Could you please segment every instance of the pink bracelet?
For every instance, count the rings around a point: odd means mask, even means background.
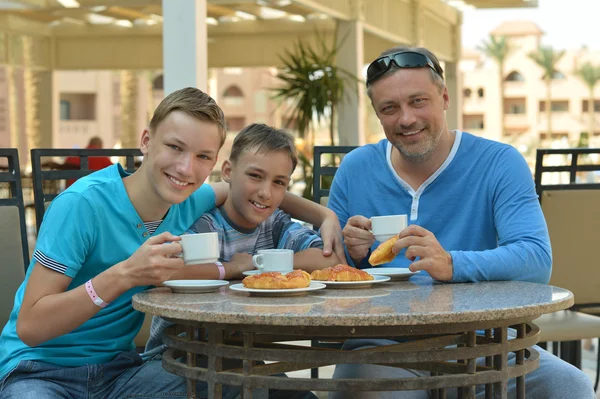
[[[90,278],[85,284],[86,290],[89,296],[96,306],[103,308],[110,304],[108,303],[103,301],[97,294],[92,284],[92,282]]]
[[[220,261],[216,261],[215,263],[219,271],[219,280],[224,280],[225,278],[226,273],[225,269],[223,265]]]

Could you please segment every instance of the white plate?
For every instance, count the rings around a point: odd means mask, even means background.
[[[244,271],[242,274],[246,276],[249,276],[258,274],[263,273],[263,271],[257,270],[250,270],[248,271]],[[279,272],[285,275],[286,274],[291,271],[272,271],[275,272]]]
[[[389,276],[392,280],[396,281],[401,280],[407,280],[413,275],[419,273],[410,271],[410,269],[406,268],[394,268],[378,267],[376,268],[362,269],[362,270],[375,276]]]
[[[170,288],[174,293],[204,293],[216,291],[219,287],[229,284],[229,281],[218,280],[171,280],[163,282],[163,285]]]
[[[328,288],[366,288],[371,286],[372,284],[385,282],[391,280],[391,277],[387,276],[380,276],[382,275],[377,276],[373,275],[374,279],[373,280],[359,281],[334,281],[312,280],[321,283],[326,284]]]
[[[286,289],[258,289],[246,288],[242,283],[231,285],[229,288],[234,291],[245,292],[258,296],[287,296],[304,295],[306,292],[318,290],[325,288],[325,284],[319,283],[311,282],[309,286],[304,288]]]

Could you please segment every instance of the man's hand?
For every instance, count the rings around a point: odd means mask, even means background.
[[[356,264],[360,263],[368,254],[369,250],[375,241],[374,235],[370,232],[371,227],[371,223],[369,219],[360,215],[355,215],[348,219],[347,223],[342,232],[345,244],[349,254]]]
[[[408,267],[413,272],[421,270],[425,270],[433,278],[440,281],[448,281],[452,279],[453,273],[453,265],[451,256],[441,245],[433,233],[417,225],[410,225],[399,234],[399,238],[394,245],[392,252],[396,254],[400,252],[403,248],[406,248],[405,257],[414,262]],[[414,260],[419,257],[418,261]]]
[[[231,258],[229,262],[223,264],[226,271],[225,279],[228,280],[239,279],[243,277],[243,272],[255,269],[252,262],[252,255],[245,253],[235,253]]]
[[[118,264],[119,272],[124,278],[126,284],[130,287],[149,285],[157,285],[167,280],[175,273],[185,266],[184,262],[182,258],[177,256],[183,251],[180,243],[181,237],[173,235],[167,231],[157,236],[149,238],[133,255],[126,260]]]
[[[323,222],[320,227],[320,234],[323,241],[323,255],[327,257],[334,253],[336,254],[339,259],[345,259],[345,255],[344,251],[342,233],[339,221],[336,214],[331,210],[328,217]]]

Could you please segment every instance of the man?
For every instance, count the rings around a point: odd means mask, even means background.
[[[449,106],[449,95],[443,79],[443,71],[436,57],[428,49],[400,46],[387,51],[371,63],[367,71],[367,92],[386,135],[385,139],[376,144],[364,146],[345,156],[332,184],[328,206],[335,211],[342,223],[348,261],[359,267],[369,267],[368,257],[377,244],[372,233],[369,218],[376,215],[407,214],[410,225],[401,232],[393,248],[396,258],[385,266],[408,267],[413,271],[425,271],[435,280],[453,282],[470,282],[500,280],[517,280],[548,283],[551,270],[551,249],[546,225],[537,198],[529,169],[521,155],[510,146],[476,137],[464,132],[448,130],[445,113]],[[581,371],[536,347],[540,354],[540,368],[527,376],[527,398],[595,398],[591,382]],[[397,377],[414,376],[414,372],[382,366],[341,365],[336,368],[334,378],[371,375]],[[365,395],[360,397],[426,398],[427,392],[414,392]],[[345,343],[346,350],[366,347],[364,340],[352,340]],[[331,397],[353,398],[352,393],[343,392]],[[515,384],[514,379],[508,387],[514,395]],[[378,345],[390,344],[394,341],[381,340]]]
[[[162,369],[160,359],[145,361],[134,351],[133,340],[142,325],[144,315],[132,308],[131,299],[134,294],[167,280],[185,266],[182,258],[175,256],[181,252],[180,235],[202,214],[223,202],[227,194],[226,183],[214,189],[203,183],[215,165],[218,153],[225,140],[225,123],[222,111],[210,96],[192,87],[171,93],[158,106],[147,129],[142,134],[140,148],[144,156],[143,164],[134,174],[128,174],[117,164],[84,177],[53,200],[45,214],[32,259],[24,281],[15,296],[14,308],[0,338],[0,398],[69,398],[100,397],[105,398],[186,396],[185,380]],[[295,210],[294,216],[313,215],[316,223],[323,222],[325,247],[330,250],[338,221],[331,211],[324,212],[315,204],[286,194],[285,208]],[[224,397],[238,397],[237,388],[225,387]],[[199,396],[206,396],[207,385],[198,383]]]

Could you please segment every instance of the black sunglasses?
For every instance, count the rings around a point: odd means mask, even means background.
[[[435,66],[431,59],[425,55],[420,53],[409,51],[402,51],[380,57],[373,61],[369,66],[367,70],[367,76],[366,85],[369,86],[389,69],[392,62],[399,68],[416,68],[429,67],[443,79],[439,71],[437,71]]]

